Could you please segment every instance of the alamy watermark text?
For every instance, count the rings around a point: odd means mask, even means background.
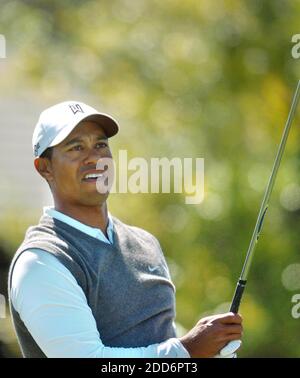
[[[294,43],[294,45],[291,51],[292,57],[295,59],[299,59],[300,57],[300,34],[296,34],[292,36],[292,43]]]
[[[2,59],[6,58],[6,40],[4,35],[0,34],[0,60],[2,57]]]
[[[117,166],[112,158],[100,158],[95,168],[101,173],[97,179],[96,186],[99,193],[104,193],[108,192],[113,193],[185,193],[185,204],[200,204],[204,198],[204,158],[182,158],[175,157],[170,160],[166,157],[158,158],[152,158],[148,161],[142,157],[128,158],[126,150],[119,150]]]

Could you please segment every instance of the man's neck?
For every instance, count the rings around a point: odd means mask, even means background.
[[[55,203],[55,210],[59,211],[64,214],[68,216],[77,220],[78,221],[91,227],[98,228],[107,236],[106,232],[108,223],[108,215],[106,202],[97,206],[86,206],[82,205],[78,206],[62,205]]]

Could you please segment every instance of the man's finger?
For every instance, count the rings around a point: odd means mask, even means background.
[[[241,335],[239,334],[230,334],[226,336],[227,341],[238,340],[242,339],[241,338]]]
[[[241,324],[242,322],[242,318],[240,314],[236,314],[229,312],[231,313],[226,313],[219,316],[221,317],[218,318],[222,324]]]
[[[242,325],[240,324],[227,324],[223,326],[226,334],[238,334],[242,335],[243,329]]]

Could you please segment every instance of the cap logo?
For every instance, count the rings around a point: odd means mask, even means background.
[[[78,104],[73,104],[69,105],[69,106],[72,111],[74,115],[78,112],[84,113],[84,112],[80,105]]]
[[[40,145],[38,142],[35,146],[34,144],[34,155],[37,157],[39,153],[38,154],[39,147],[40,149]]]

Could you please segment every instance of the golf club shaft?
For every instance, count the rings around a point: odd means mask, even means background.
[[[300,80],[299,80],[293,99],[289,114],[277,153],[276,157],[268,183],[267,188],[266,188],[255,226],[242,270],[241,275],[238,281],[230,309],[231,312],[237,313],[239,309],[240,304],[246,283],[249,271],[252,261],[254,253],[255,247],[257,243],[262,227],[265,216],[268,208],[268,204],[272,191],[286,143],[290,129],[292,123],[296,113],[296,109],[299,101],[300,93]]]

